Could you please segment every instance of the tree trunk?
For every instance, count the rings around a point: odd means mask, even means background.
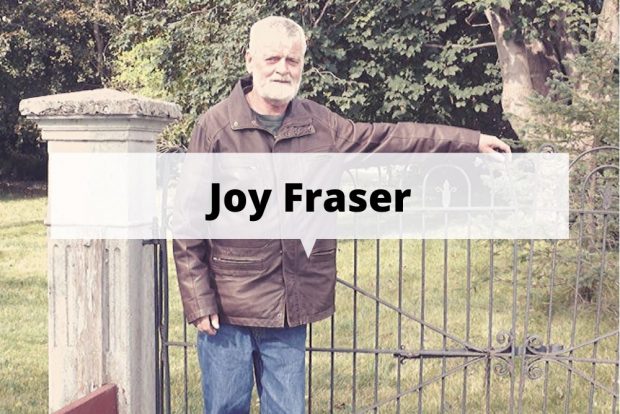
[[[601,12],[599,16],[596,34],[596,41],[607,42],[613,45],[613,47],[617,48],[618,42],[618,14],[619,12],[617,0],[605,0],[603,4]]]
[[[95,9],[95,20],[93,23],[93,32],[97,51],[96,56],[96,61],[97,75],[101,83],[104,84],[105,76],[105,66],[104,51],[105,47],[102,32],[101,34],[100,26],[97,21],[99,17],[99,13],[100,1],[96,0],[94,5]]]
[[[558,35],[555,43],[537,40],[528,42],[513,38],[505,38],[505,31],[512,26],[511,13],[509,9],[503,8],[485,10],[485,14],[489,22],[495,39],[502,76],[503,89],[502,94],[502,107],[512,126],[522,140],[525,138],[523,128],[525,121],[531,119],[532,115],[527,103],[528,98],[535,92],[544,95],[549,91],[546,82],[553,70],[558,70],[568,76],[578,76],[571,66],[571,58],[575,56],[577,52],[575,44],[565,32],[563,19],[556,25],[555,30]],[[600,15],[596,35],[598,41],[608,42],[617,48],[618,40],[618,0],[605,0]]]
[[[520,39],[505,37],[505,33],[512,25],[512,19],[510,10],[503,8],[486,10],[485,14],[490,24],[495,39],[502,76],[503,87],[502,96],[502,107],[516,133],[523,141],[524,135],[523,128],[525,121],[531,119],[532,114],[527,101],[534,92],[544,95],[548,94],[547,80],[551,75],[552,71],[557,70],[570,75],[570,67],[565,67],[565,59],[576,52],[569,38],[561,35],[557,44],[553,44],[547,41],[535,40],[526,42]],[[555,29],[560,33],[565,31],[560,23]]]
[[[502,94],[502,107],[504,112],[508,117],[512,127],[520,137],[522,133],[522,119],[528,119],[530,112],[526,100],[534,90],[531,79],[530,70],[527,59],[525,45],[520,43],[513,39],[505,38],[505,33],[511,24],[508,10],[502,9],[498,10],[486,10],[485,14],[490,24],[496,43],[499,62],[501,69],[503,87]]]

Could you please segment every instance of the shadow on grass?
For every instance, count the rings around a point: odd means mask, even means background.
[[[5,224],[0,224],[0,229],[4,229],[20,227],[24,227],[29,226],[35,224],[35,225],[42,224],[42,221],[39,219],[35,220],[30,220]],[[0,198],[1,201],[3,199],[1,198]],[[25,197],[21,197],[19,198],[23,198]]]
[[[29,198],[42,197],[47,195],[47,182],[43,181],[0,181],[0,200],[11,200],[23,198]]]

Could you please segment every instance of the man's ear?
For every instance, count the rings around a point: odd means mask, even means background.
[[[252,74],[252,70],[251,66],[252,62],[252,57],[249,51],[246,51],[245,55],[245,59],[246,69],[249,74]]]

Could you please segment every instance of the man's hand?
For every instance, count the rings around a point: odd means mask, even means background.
[[[220,328],[219,323],[219,319],[218,314],[213,314],[200,318],[194,323],[198,330],[206,333],[212,336],[216,334],[218,329]]]
[[[511,153],[511,150],[509,146],[494,136],[485,134],[481,134],[479,141],[478,149],[480,153],[489,153],[496,152]]]

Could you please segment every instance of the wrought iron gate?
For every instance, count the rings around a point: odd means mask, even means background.
[[[601,147],[582,154],[570,165],[580,182],[571,182],[571,240],[462,241],[343,241],[339,242],[336,316],[309,326],[307,354],[307,412],[418,412],[564,412],[618,412],[618,182],[617,147]],[[184,321],[175,282],[168,286],[168,254],[165,242],[151,240],[157,253],[155,262],[156,308],[157,390],[158,412],[200,412],[202,405],[194,333]],[[613,164],[594,162],[595,155],[610,153]]]

